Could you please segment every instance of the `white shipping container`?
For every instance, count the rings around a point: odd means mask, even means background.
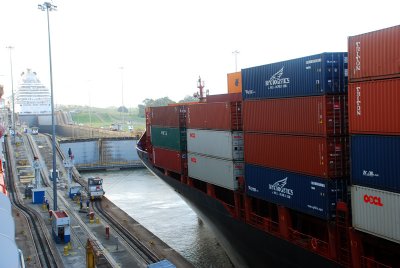
[[[244,163],[241,161],[236,161],[220,159],[192,153],[188,153],[188,176],[203,181],[228,189],[233,190],[237,190],[238,186],[238,178],[244,175]]]
[[[400,194],[361,186],[353,185],[351,188],[352,210],[352,216],[354,228],[395,242],[400,243]]]
[[[244,144],[243,131],[226,131],[210,130],[188,129],[187,132],[187,151],[198,154],[206,155],[214,157],[232,160],[243,160],[244,154],[243,144]]]

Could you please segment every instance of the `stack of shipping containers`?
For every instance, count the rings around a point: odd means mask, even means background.
[[[353,225],[356,229],[400,243],[400,108],[400,25],[390,28],[350,37],[348,41],[349,57],[349,129],[351,136],[351,175],[352,213]]]
[[[244,148],[246,194],[320,218],[329,219],[333,217],[337,200],[343,197],[348,175],[348,140],[347,117],[347,53],[324,53],[316,55],[246,69],[242,69],[242,77]]]
[[[179,174],[184,174],[186,169],[186,110],[186,106],[173,106],[151,107],[148,114],[151,123],[150,128],[151,143],[153,148],[152,157],[154,165],[167,171]]]
[[[243,150],[242,113],[241,96],[239,101],[237,95],[226,94],[214,96],[215,103],[212,97],[208,98],[207,103],[201,103],[188,106],[187,113],[187,140],[188,162],[188,176],[207,183],[231,190],[237,190],[239,186],[239,182],[243,177],[244,170],[243,159]]]

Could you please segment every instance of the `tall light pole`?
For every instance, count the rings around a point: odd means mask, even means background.
[[[15,145],[15,138],[16,134],[15,127],[15,114],[14,90],[13,72],[12,55],[12,49],[15,47],[9,46],[5,47],[8,49],[9,49],[10,67],[11,81],[12,99],[12,117],[13,135],[13,142]]]
[[[240,52],[237,50],[233,51],[232,54],[234,54],[235,58],[235,72],[237,72],[237,56]]]
[[[119,69],[121,70],[121,96],[122,100],[121,113],[124,113],[124,96],[123,92],[124,88],[123,73],[124,68],[122,65]],[[124,124],[125,123],[124,120],[124,114],[122,114],[122,129]]]
[[[92,128],[92,124],[91,107],[91,86],[90,82],[92,81],[89,80],[88,92],[89,110],[89,121],[90,137],[92,137],[93,132]]]
[[[53,155],[52,162],[53,169],[52,173],[53,183],[53,210],[56,211],[57,209],[57,170],[56,161],[55,130],[54,104],[53,84],[52,73],[52,66],[51,49],[50,26],[49,11],[55,11],[58,7],[48,2],[44,2],[43,4],[39,4],[38,7],[41,11],[46,11],[47,17],[48,38],[49,60],[50,79],[51,97],[51,106],[52,128],[52,151]]]
[[[92,127],[92,123],[91,110],[91,92],[89,87],[88,98],[89,96],[89,117],[90,127]]]

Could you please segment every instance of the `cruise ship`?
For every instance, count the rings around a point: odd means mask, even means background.
[[[15,100],[16,100],[16,113],[20,115],[47,115],[51,114],[51,99],[50,90],[41,83],[37,76],[37,73],[32,71],[31,69],[27,69],[26,71],[21,73],[21,76]]]
[[[16,93],[15,98],[15,111],[20,121],[29,126],[37,126],[42,124],[46,125],[50,124],[51,118],[51,95],[50,90],[41,83],[37,76],[37,73],[29,69],[25,70],[27,71],[22,72]]]

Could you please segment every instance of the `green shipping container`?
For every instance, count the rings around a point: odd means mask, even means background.
[[[186,137],[186,129],[178,128],[172,128],[156,126],[151,126],[151,142],[154,147],[160,147],[177,151],[186,151],[187,146]]]

